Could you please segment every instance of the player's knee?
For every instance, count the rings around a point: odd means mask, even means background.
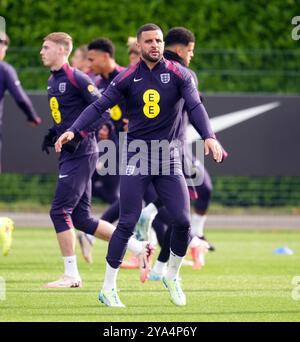
[[[107,262],[110,266],[111,267],[116,269],[119,268],[119,267],[122,262],[122,260],[117,260],[112,258],[108,255],[107,254],[106,260]]]
[[[110,194],[107,194],[106,202],[110,204],[113,204],[118,198],[117,194],[113,193],[108,193]]]
[[[49,214],[54,226],[56,233],[60,233],[68,230],[74,228],[70,216],[65,212],[63,208],[53,208],[53,206],[50,210]]]
[[[210,200],[212,193],[212,184],[211,186],[208,184],[201,193],[201,195],[200,196],[208,200]]]
[[[176,217],[175,217],[174,223],[175,221],[175,226],[179,228],[179,229],[184,231],[189,230],[190,226],[190,220],[189,216],[183,214]]]
[[[76,216],[72,216],[72,220],[75,228],[86,233],[90,235],[94,235],[99,223],[99,221],[91,217],[84,217]]]
[[[129,222],[119,222],[116,230],[115,233],[118,236],[122,239],[127,240],[133,235],[136,222],[132,221],[127,221]]]
[[[177,255],[182,257],[186,254],[186,250],[188,246],[189,240],[189,228],[187,229],[177,226],[179,227],[174,227],[171,237],[171,250]]]
[[[56,208],[53,208],[53,206],[50,210],[49,214],[52,221],[55,227],[55,224],[61,220],[61,215],[60,211]]]
[[[137,214],[132,214],[128,215],[121,215],[118,226],[121,229],[125,231],[132,231],[133,233],[136,224],[137,224],[139,217],[139,215]]]
[[[157,215],[156,216],[153,221],[152,223],[152,227],[155,231],[165,229],[165,226],[164,221],[163,223]]]
[[[210,196],[213,190],[213,185],[210,179],[204,179],[204,181],[202,185],[201,184],[200,195],[205,194]]]

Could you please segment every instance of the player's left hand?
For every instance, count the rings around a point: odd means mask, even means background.
[[[67,131],[61,135],[58,139],[55,144],[55,151],[59,153],[62,149],[62,145],[66,144],[67,143],[73,139],[75,135],[74,134],[74,133],[70,131]]]
[[[212,150],[214,160],[219,163],[222,162],[223,158],[223,154],[221,145],[219,143],[216,139],[210,138],[209,138],[205,140],[204,145],[205,151],[205,155],[208,155],[210,150],[211,152]]]
[[[57,139],[57,135],[55,129],[50,128],[47,132],[48,133],[44,136],[41,147],[42,151],[42,152],[46,152],[48,155],[50,154],[49,147],[54,147],[55,142]]]

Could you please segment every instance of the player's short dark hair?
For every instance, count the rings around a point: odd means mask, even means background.
[[[109,53],[110,57],[114,58],[115,54],[115,49],[114,45],[111,40],[110,40],[106,38],[98,38],[94,40],[88,45],[88,50],[96,50]]]
[[[157,25],[152,23],[147,23],[149,24],[145,24],[140,27],[137,31],[137,37],[138,41],[140,37],[142,33],[142,32],[151,31],[160,30],[162,33],[162,29]]]
[[[193,33],[189,30],[183,27],[174,27],[169,30],[165,37],[165,46],[168,47],[177,44],[181,44],[185,46],[192,42],[195,42],[195,37]]]

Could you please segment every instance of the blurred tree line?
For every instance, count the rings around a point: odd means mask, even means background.
[[[7,32],[12,42],[7,58],[18,70],[23,84],[27,89],[45,89],[48,72],[40,63],[39,51],[43,37],[52,31],[66,31],[73,37],[75,47],[90,41],[96,37],[108,37],[116,44],[118,63],[125,66],[128,62],[126,43],[128,36],[134,36],[138,27],[147,22],[153,22],[161,26],[164,32],[175,26],[184,26],[193,31],[197,39],[195,55],[191,67],[198,73],[201,90],[205,92],[266,92],[299,93],[300,83],[299,59],[300,55],[299,41],[292,40],[291,33],[294,27],[291,22],[294,16],[300,15],[300,0],[272,0],[267,2],[259,0],[248,1],[236,0],[221,1],[217,0],[141,0],[137,1],[129,0],[67,0],[54,1],[38,0],[0,0],[0,15],[6,19]]]

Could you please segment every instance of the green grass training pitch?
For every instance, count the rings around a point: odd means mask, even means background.
[[[300,321],[300,301],[292,300],[292,278],[300,274],[300,233],[295,231],[208,231],[208,237],[217,246],[216,253],[209,253],[206,258],[206,265],[203,269],[195,271],[191,267],[183,266],[181,272],[183,288],[187,294],[187,307],[175,307],[169,300],[168,293],[160,282],[139,283],[138,270],[120,270],[118,282],[121,299],[127,307],[119,309],[106,308],[98,301],[97,296],[103,280],[107,243],[97,241],[94,247],[94,264],[88,265],[82,260],[79,250],[77,254],[84,288],[78,289],[41,289],[42,284],[56,279],[62,272],[62,262],[54,232],[50,229],[28,229],[15,229],[12,251],[8,257],[0,256],[0,275],[6,282],[6,300],[0,300],[0,321],[147,321],[266,321]],[[287,245],[296,252],[291,256],[271,254],[275,247]]]

